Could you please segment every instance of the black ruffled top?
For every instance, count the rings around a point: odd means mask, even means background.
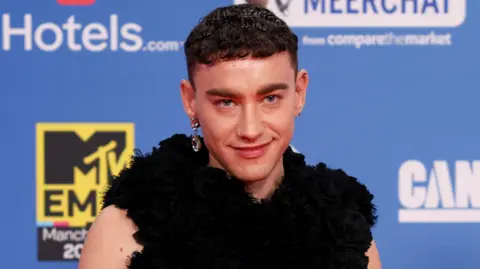
[[[115,178],[105,194],[103,207],[113,205],[128,212],[129,216],[139,229],[134,235],[135,240],[144,247],[142,252],[136,253],[127,263],[130,269],[367,269],[368,259],[365,254],[372,241],[371,227],[376,223],[375,207],[372,203],[373,195],[354,178],[339,170],[332,170],[322,163],[312,166],[306,164],[303,155],[293,152],[290,147],[284,154],[285,177],[271,198],[260,202],[249,195],[240,180],[229,176],[222,170],[207,166],[209,153],[205,147],[197,153],[192,150],[190,138],[185,135],[177,134],[161,142],[150,154],[137,154],[128,168]]]

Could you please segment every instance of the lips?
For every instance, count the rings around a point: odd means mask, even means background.
[[[267,149],[270,142],[254,146],[236,147],[232,147],[237,153],[240,157],[247,159],[253,159],[258,158],[264,155],[265,154]]]

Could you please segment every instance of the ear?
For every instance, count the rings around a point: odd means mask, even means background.
[[[298,72],[296,80],[295,92],[296,92],[295,114],[297,116],[301,113],[305,105],[306,99],[306,93],[309,81],[308,75],[307,71],[302,69]]]
[[[196,116],[196,100],[195,91],[192,86],[190,82],[186,80],[182,80],[180,86],[182,102],[183,103],[184,109],[189,118],[190,119]]]

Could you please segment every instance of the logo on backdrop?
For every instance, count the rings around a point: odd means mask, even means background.
[[[233,0],[234,4],[239,4],[259,2],[284,20],[292,27],[346,29],[385,28],[390,29],[385,32],[351,34],[339,33],[334,33],[321,36],[303,35],[301,39],[303,45],[314,46],[353,47],[358,48],[369,47],[402,46],[452,46],[452,33],[446,32],[439,33],[434,30],[415,30],[415,33],[394,33],[395,28],[420,28],[424,29],[447,28],[454,28],[460,26],[466,19],[466,0],[341,0],[266,0],[262,1],[250,0]]]
[[[145,41],[143,35],[143,28],[139,23],[123,21],[121,17],[116,14],[112,14],[107,18],[100,18],[94,22],[77,18],[76,15],[65,16],[64,20],[60,21],[40,22],[40,20],[35,20],[35,16],[31,13],[20,15],[16,13],[12,14],[8,13],[0,13],[1,17],[0,26],[0,36],[1,40],[0,49],[0,53],[20,50],[27,51],[34,51],[53,52],[64,49],[75,52],[103,52],[105,51],[135,53],[136,52],[178,52],[182,50],[184,42],[173,40],[155,40]],[[56,0],[60,6],[85,6],[95,12],[95,0]]]
[[[276,0],[275,2],[278,9],[283,15],[287,16],[287,13],[290,6],[290,4],[292,0],[287,0],[284,2],[281,0]]]
[[[407,160],[400,166],[398,174],[398,182],[399,200],[402,207],[398,212],[399,222],[404,223],[480,223],[480,160],[472,161],[460,160],[455,162],[449,163],[443,160],[437,160],[430,164],[425,164],[417,160]]]
[[[117,174],[128,165],[134,148],[134,124],[80,123],[69,124],[59,123],[39,123],[36,127],[36,187],[38,259],[42,261],[75,260],[79,259],[85,238],[89,227],[101,209],[102,195],[113,176]]]

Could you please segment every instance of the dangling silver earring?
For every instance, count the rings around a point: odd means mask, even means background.
[[[191,138],[192,148],[195,152],[198,152],[201,148],[201,143],[200,139],[198,135],[198,129],[200,126],[197,119],[195,117],[191,119],[191,126],[193,130],[193,134]]]

